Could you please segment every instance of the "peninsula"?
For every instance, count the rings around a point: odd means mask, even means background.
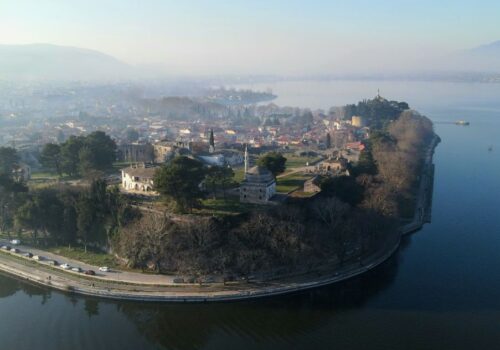
[[[370,270],[386,260],[398,249],[401,236],[417,230],[430,219],[433,173],[432,155],[439,140],[429,119],[412,110],[403,102],[390,101],[378,95],[374,99],[332,109],[328,113],[303,110],[290,115],[286,108],[262,114],[262,109],[249,111],[246,123],[259,123],[260,138],[250,137],[252,125],[226,128],[225,134],[248,128],[244,142],[224,145],[212,126],[206,134],[206,139],[198,140],[192,135],[182,141],[116,145],[116,141],[101,131],[45,145],[39,156],[45,171],[56,175],[42,178],[33,176],[14,149],[6,147],[0,149],[2,203],[0,269],[18,277],[66,291],[112,298],[163,301],[216,301],[245,299],[294,292],[340,281]],[[300,143],[292,142],[295,132],[300,133]],[[122,165],[121,179],[113,173]],[[241,122],[241,114],[234,119]]]

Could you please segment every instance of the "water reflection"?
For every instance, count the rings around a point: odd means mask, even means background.
[[[322,327],[338,314],[350,309],[361,307],[370,299],[391,285],[397,273],[399,254],[396,255],[378,268],[364,275],[339,284],[299,294],[263,300],[225,304],[174,305],[139,303],[120,303],[119,308],[136,326],[139,331],[152,342],[168,349],[197,349],[202,347],[220,331],[227,335],[235,335],[257,342],[271,342],[275,340],[290,340],[298,335],[312,332]]]
[[[111,310],[125,316],[149,343],[164,349],[196,349],[206,346],[209,341],[231,337],[246,339],[254,343],[288,343],[298,336],[316,331],[350,309],[359,308],[392,284],[397,273],[400,253],[397,253],[394,257],[369,273],[335,285],[297,294],[273,298],[245,302],[206,304],[174,304],[123,302],[84,297],[72,294],[63,294],[0,275],[0,298],[10,297],[20,292],[30,297],[40,296],[41,304],[45,304],[51,297],[52,293],[58,297],[51,307],[57,307],[62,299],[71,304],[77,313],[84,312],[90,321],[97,317],[97,322],[103,322],[102,318],[109,318]],[[122,334],[110,323],[108,331],[114,334]],[[101,308],[106,311],[101,315]]]
[[[22,282],[7,276],[0,272],[0,298],[6,298],[15,294],[19,291],[23,291],[26,296],[33,297],[40,296],[42,305],[46,303],[50,298],[51,294],[51,290],[47,288],[42,288],[39,286],[34,285],[30,283]]]
[[[14,295],[20,288],[19,283],[1,274],[0,275],[0,298],[5,298]]]

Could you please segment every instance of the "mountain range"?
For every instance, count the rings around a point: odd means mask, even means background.
[[[150,66],[133,66],[101,52],[93,50],[81,48],[48,44],[29,44],[27,45],[0,45],[0,80],[52,80],[73,81],[126,80],[162,76],[166,76],[166,67]],[[432,72],[438,80],[442,72],[448,74],[451,72],[459,77],[466,74],[479,75],[483,81],[486,74],[500,74],[500,40],[489,44],[455,52],[410,73],[413,74],[400,73],[404,77],[418,76],[421,72]],[[372,72],[373,78],[378,76],[384,72]]]
[[[450,56],[446,66],[449,69],[453,69],[458,71],[481,72],[491,72],[500,73],[500,40],[489,44],[480,46],[470,49],[458,51]]]
[[[0,45],[0,79],[15,80],[19,79],[36,80],[42,79],[53,80],[80,80],[127,79],[138,75],[134,67],[127,64],[109,55],[93,50],[81,48],[55,45],[49,44],[31,44],[27,45]]]

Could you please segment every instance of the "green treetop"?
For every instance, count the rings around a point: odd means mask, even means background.
[[[258,166],[264,167],[271,171],[274,177],[275,177],[279,174],[284,172],[286,168],[286,163],[287,159],[280,153],[276,152],[269,152],[259,158],[257,162]]]
[[[156,173],[154,177],[154,182],[155,190],[161,194],[174,200],[181,211],[190,210],[197,205],[199,200],[203,194],[200,188],[200,184],[205,177],[206,171],[203,165],[200,161],[183,156],[180,156],[175,158],[167,165],[160,168]]]

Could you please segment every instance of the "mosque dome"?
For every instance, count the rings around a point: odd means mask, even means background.
[[[257,166],[250,168],[245,175],[245,180],[249,182],[251,182],[266,183],[274,180],[274,176],[273,175],[267,168],[258,166]]]

